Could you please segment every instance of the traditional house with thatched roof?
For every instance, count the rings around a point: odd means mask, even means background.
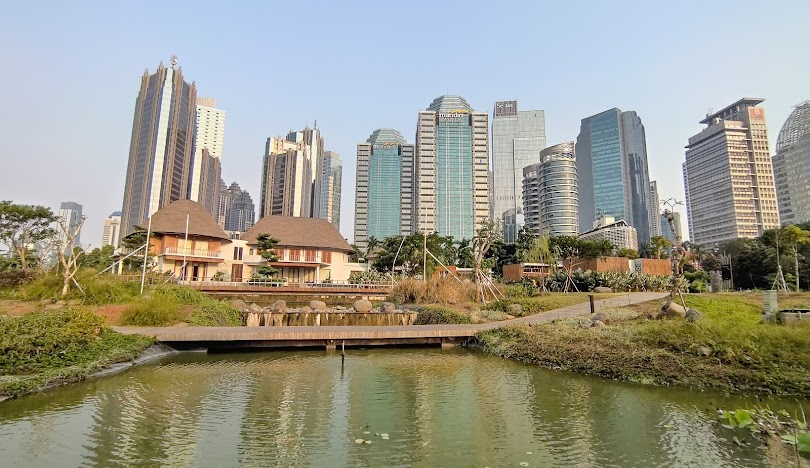
[[[267,234],[279,241],[275,250],[278,260],[269,264],[280,272],[274,276],[290,284],[317,283],[328,281],[347,281],[352,271],[365,271],[365,265],[349,262],[349,256],[354,250],[333,225],[324,219],[283,216],[267,216],[261,219],[242,235],[240,240],[235,240],[222,251],[226,259],[224,267],[230,274],[230,281],[242,281],[251,278],[257,268],[268,264],[259,254],[257,236]]]
[[[158,271],[165,273],[170,272],[177,278],[189,281],[197,281],[210,280],[223,262],[222,246],[230,243],[228,236],[219,226],[209,212],[200,204],[191,200],[178,200],[153,213],[151,221],[150,253],[156,257]],[[148,221],[144,221],[142,225],[146,228]]]

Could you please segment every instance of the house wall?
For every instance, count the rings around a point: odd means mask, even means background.
[[[297,276],[299,282],[322,282],[328,279],[335,281],[347,281],[352,272],[366,270],[367,264],[350,263],[348,253],[329,249],[284,246],[278,245],[278,251],[283,251],[279,257],[281,262],[307,263],[307,251],[314,255],[315,260],[320,263],[312,263],[313,268],[303,266],[289,267],[282,265],[273,265],[281,271],[279,277],[291,280]],[[225,279],[231,280],[234,264],[241,264],[243,269],[242,278],[246,280],[252,276],[258,266],[264,265],[264,261],[258,253],[255,246],[249,246],[245,240],[235,240],[221,248],[224,262],[217,268],[225,273]],[[242,260],[234,259],[234,252],[238,246],[242,248]],[[328,262],[322,262],[325,256],[324,252],[331,256]],[[297,261],[291,251],[296,251],[298,255]],[[298,269],[296,274],[294,267]]]

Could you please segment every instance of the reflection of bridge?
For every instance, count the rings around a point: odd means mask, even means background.
[[[315,326],[259,327],[114,327],[116,331],[127,334],[140,334],[153,337],[162,342],[181,347],[206,347],[210,349],[257,347],[320,347],[333,348],[344,344],[349,346],[400,345],[440,345],[459,343],[485,330],[512,325],[545,323],[556,319],[588,315],[589,303],[582,303],[530,316],[506,321],[479,324],[388,326],[337,326],[319,327]],[[664,298],[668,293],[654,293],[632,293],[595,301],[596,311],[608,307],[617,307]]]

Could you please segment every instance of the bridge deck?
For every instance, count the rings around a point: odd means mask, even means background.
[[[428,325],[396,326],[322,326],[258,327],[194,327],[184,326],[162,327],[113,327],[116,331],[127,334],[139,334],[153,337],[162,342],[179,343],[183,342],[249,344],[255,347],[263,342],[267,345],[302,346],[344,341],[354,344],[366,342],[370,344],[388,344],[430,342],[437,343],[444,339],[452,340],[474,336],[481,331],[509,325],[542,323],[561,318],[587,315],[590,309],[587,302],[512,320],[479,324]],[[595,301],[597,312],[603,307],[615,307],[664,298],[667,293],[633,293]]]

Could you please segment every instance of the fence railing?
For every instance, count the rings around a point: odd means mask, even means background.
[[[220,251],[214,251],[199,249],[185,249],[174,247],[166,247],[164,250],[164,254],[177,255],[182,255],[200,257],[217,258],[221,258],[222,255]]]
[[[214,289],[218,287],[256,286],[267,287],[284,287],[307,288],[325,290],[332,289],[347,288],[360,289],[383,290],[392,288],[390,284],[380,284],[374,283],[356,284],[345,281],[321,282],[309,282],[305,281],[297,282],[292,282],[284,279],[274,280],[256,280],[246,279],[240,282],[203,280],[199,281],[179,281],[179,284],[191,286],[198,288],[209,288]]]

